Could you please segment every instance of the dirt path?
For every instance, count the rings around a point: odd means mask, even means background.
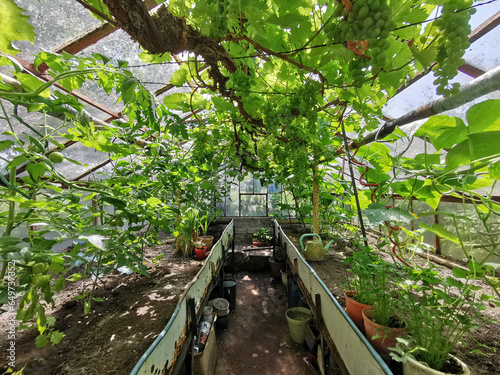
[[[303,359],[308,353],[300,346],[293,343],[290,337],[285,316],[287,306],[285,289],[280,280],[274,281],[270,273],[255,273],[243,271],[236,276],[237,286],[237,309],[230,313],[230,319],[227,329],[216,331],[218,346],[218,357],[215,374],[219,375],[274,374],[304,374],[305,366]]]

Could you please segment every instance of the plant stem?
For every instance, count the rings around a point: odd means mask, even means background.
[[[15,201],[9,201],[9,208],[7,222],[5,231],[4,236],[10,236],[13,227],[15,215]],[[7,259],[2,262],[2,267],[0,275],[0,280],[4,280],[3,279],[6,273],[8,263]],[[16,181],[16,168],[11,166],[10,173],[10,182],[13,186]],[[11,189],[11,194],[15,197],[16,191]]]

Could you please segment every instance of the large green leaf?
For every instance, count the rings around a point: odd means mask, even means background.
[[[13,145],[14,145],[14,142],[10,140],[3,140],[5,141],[0,141],[0,151],[2,151],[9,148]]]
[[[0,5],[0,51],[9,54],[14,55],[20,52],[11,45],[11,42],[21,40],[28,40],[33,43],[35,35],[33,26],[27,22],[30,17],[22,14],[24,10],[16,5],[13,0],[1,0]]]
[[[493,131],[500,130],[500,100],[496,99],[491,99],[480,103],[473,106],[468,110],[466,115],[469,129],[470,133],[474,133],[488,131]]]
[[[430,141],[434,147],[438,150],[445,148],[449,148],[463,141],[467,135],[467,128],[465,124],[461,119],[444,115],[433,116],[419,128],[415,135],[416,136],[428,136]]]
[[[21,83],[26,92],[31,92],[36,90],[40,88],[41,86],[45,84],[45,82],[44,82],[32,75],[23,73],[18,73],[17,72],[16,77]],[[50,96],[50,91],[49,89],[45,89],[44,91],[40,93],[40,96],[47,98]]]
[[[363,210],[363,212],[367,218],[371,225],[377,225],[381,224],[385,222],[393,221],[400,222],[409,222],[416,218],[410,213],[399,208],[388,208],[384,205],[376,202],[369,205],[368,208]]]
[[[188,79],[188,72],[187,65],[176,70],[170,79],[170,83],[177,86],[182,86]]]
[[[29,174],[31,178],[34,182],[38,182],[40,178],[44,174],[47,169],[45,164],[39,163],[29,163],[26,167],[26,169]]]
[[[370,204],[371,203],[370,199],[371,191],[366,190],[364,191],[360,191],[358,194],[359,201],[361,210],[363,210],[367,208]],[[351,206],[355,212],[357,208],[354,196],[351,196]]]
[[[446,166],[445,170],[452,170],[474,161],[496,155],[500,155],[500,131],[488,131],[486,132],[469,134],[468,139],[453,147],[448,153],[446,157]]]
[[[123,202],[125,201],[113,197],[105,196],[100,198],[100,200],[108,203],[114,206],[119,209],[124,209],[126,206],[126,202]]]
[[[459,244],[459,239],[447,230],[441,226],[437,224],[433,224],[433,226],[431,227],[424,223],[420,223],[419,226],[424,229],[433,233],[444,239],[448,240],[456,244]]]

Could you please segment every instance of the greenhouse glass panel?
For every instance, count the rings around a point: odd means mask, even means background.
[[[246,193],[253,194],[253,179],[251,178],[247,178],[240,182],[239,189],[240,193]]]
[[[241,216],[266,216],[266,195],[241,195]]]
[[[259,180],[255,179],[254,180],[254,193],[267,193],[267,186],[262,186]]]
[[[439,215],[439,224],[449,232],[457,239],[454,241],[441,238],[441,254],[452,258],[466,261],[469,255],[474,257],[475,262],[484,262],[496,264],[497,268],[500,264],[500,251],[491,245],[490,239],[486,236],[478,234],[487,232],[482,222],[479,218],[473,204],[468,204],[448,202],[440,202],[438,209],[439,211],[456,215],[456,226],[453,217],[446,215]],[[492,215],[487,222],[490,228],[494,227],[494,223],[498,223],[498,218]],[[463,248],[458,241],[458,236],[462,240]]]
[[[500,56],[498,52],[494,53],[492,51],[500,51],[500,39],[498,33],[493,32],[483,36],[472,44],[465,54],[464,57],[467,63],[476,68],[487,71],[500,65]]]
[[[277,184],[279,185],[274,184],[270,184],[268,187],[268,193],[271,194],[277,193],[281,191],[281,185]]]
[[[89,56],[94,53],[99,53],[111,59],[112,64],[118,65],[118,60],[128,61],[128,68],[138,80],[144,83],[148,90],[154,91],[168,84],[173,73],[179,68],[178,64],[174,61],[170,64],[161,65],[159,64],[146,64],[138,57],[142,51],[139,45],[129,38],[127,34],[122,30],[118,30],[95,44],[84,49],[78,56]],[[105,99],[109,102],[110,98],[115,99],[112,94],[108,99],[105,95],[100,95],[99,100]]]
[[[225,198],[226,210],[226,216],[239,216],[239,194],[237,189],[231,189],[230,194],[229,192],[230,195]]]
[[[14,0],[20,7],[26,10],[25,14],[31,17],[29,21],[34,27],[36,36],[34,44],[24,40],[15,43],[16,47],[23,51],[17,56],[30,62],[34,62],[34,56],[42,50],[48,51],[52,51],[69,41],[74,39],[100,24],[98,20],[91,16],[90,12],[75,1],[71,0],[52,0],[48,1],[30,0]]]

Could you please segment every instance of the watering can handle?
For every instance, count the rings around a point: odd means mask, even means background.
[[[321,241],[321,237],[317,234],[313,233],[308,233],[310,234],[305,234],[300,237],[300,240],[299,240],[302,252],[305,252],[305,249],[303,245],[303,238],[305,237],[309,237],[316,236],[318,239],[318,241]]]

